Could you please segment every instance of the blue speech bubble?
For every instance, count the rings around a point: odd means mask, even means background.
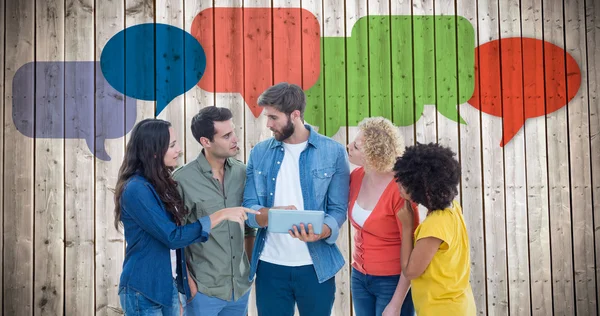
[[[100,60],[102,72],[109,83],[118,91],[128,96],[141,100],[156,101],[156,115],[160,114],[165,107],[176,97],[186,92],[197,84],[204,73],[206,66],[206,55],[200,43],[189,33],[181,29],[171,25],[155,23],[147,23],[129,27],[113,36],[107,43],[102,52]]]
[[[34,138],[85,139],[89,149],[99,159],[109,161],[110,157],[104,147],[104,140],[122,137],[131,130],[136,120],[136,100],[125,96],[111,87],[103,76],[98,62],[84,61],[80,62],[29,62],[18,69],[13,79],[13,88],[12,119],[17,130],[23,135]]]

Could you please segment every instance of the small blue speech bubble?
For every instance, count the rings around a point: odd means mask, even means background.
[[[17,130],[25,136],[33,138],[85,139],[89,149],[99,159],[109,161],[110,157],[103,146],[106,139],[123,137],[133,126],[136,120],[136,99],[129,98],[112,88],[103,76],[98,62],[88,61],[79,62],[29,62],[18,69],[13,79],[13,88],[12,119]]]
[[[200,43],[189,33],[177,27],[171,25],[155,23],[146,23],[129,27],[113,36],[107,43],[102,52],[100,60],[102,72],[109,83],[118,91],[128,96],[141,100],[156,101],[156,115],[160,114],[165,107],[176,97],[186,92],[197,84],[204,73],[206,66],[206,55]]]

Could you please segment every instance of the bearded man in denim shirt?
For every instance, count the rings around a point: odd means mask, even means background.
[[[335,297],[335,275],[345,263],[341,253],[335,243],[341,226],[346,221],[349,189],[349,165],[346,151],[343,145],[314,131],[309,125],[305,125],[303,117],[306,104],[305,94],[299,86],[283,82],[271,87],[261,94],[258,103],[267,119],[267,126],[275,136],[259,143],[251,151],[247,166],[243,206],[260,211],[260,215],[248,214],[248,226],[258,228],[249,276],[250,281],[256,276],[256,299],[259,316],[275,315],[280,316],[293,315],[296,303],[300,314],[313,316],[330,315]],[[321,234],[314,234],[312,226],[295,228],[289,234],[279,234],[267,232],[269,208],[309,210],[324,210],[325,218]]]

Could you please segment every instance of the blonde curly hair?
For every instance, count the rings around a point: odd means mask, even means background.
[[[366,167],[378,172],[387,172],[392,171],[397,157],[401,156],[404,150],[404,143],[397,127],[389,120],[383,117],[370,117],[362,120],[358,126],[364,137],[362,148],[365,160]]]

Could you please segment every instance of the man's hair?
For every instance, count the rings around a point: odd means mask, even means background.
[[[301,114],[301,118],[303,118],[306,105],[306,97],[304,91],[298,85],[282,82],[270,87],[259,96],[257,104],[260,106],[271,106],[279,111],[288,115],[297,109]]]
[[[395,179],[402,185],[413,201],[424,206],[430,211],[441,210],[450,206],[453,200],[458,193],[457,187],[459,183],[460,179],[461,170],[459,162],[454,158],[455,154],[452,150],[435,143],[424,144],[416,143],[418,144],[406,148],[403,155],[397,159],[394,167]]]
[[[208,139],[212,142],[216,133],[214,126],[214,122],[219,122],[226,121],[232,118],[232,113],[229,109],[222,107],[211,106],[207,106],[199,111],[193,118],[191,124],[191,130],[193,135],[195,139],[199,142],[201,137],[204,137]]]

